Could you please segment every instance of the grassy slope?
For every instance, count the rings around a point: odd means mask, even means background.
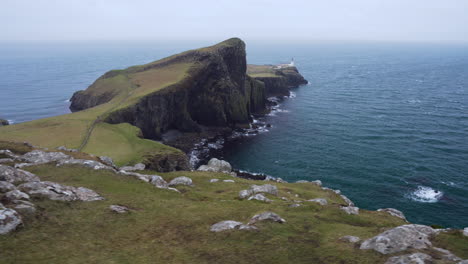
[[[274,70],[272,66],[270,65],[248,65],[247,70],[247,74],[254,78],[257,77],[276,77],[279,75],[276,75]]]

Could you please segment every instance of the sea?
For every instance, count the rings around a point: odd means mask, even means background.
[[[247,44],[247,63],[260,64],[289,63],[293,57],[297,68],[310,83],[293,90],[290,97],[282,98],[277,108],[262,120],[272,125],[255,136],[247,137],[225,151],[224,157],[237,169],[280,177],[289,182],[320,179],[324,186],[340,190],[362,209],[396,208],[402,211],[410,222],[456,228],[468,227],[468,46],[451,44],[395,43],[260,43]],[[210,44],[181,42],[139,43],[44,43],[0,44],[0,117],[15,123],[69,113],[69,99],[75,91],[85,89],[106,71],[150,62],[178,52]]]

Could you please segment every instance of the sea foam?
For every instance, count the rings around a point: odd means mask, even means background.
[[[431,187],[423,186],[417,186],[419,187],[408,196],[413,200],[420,202],[430,203],[434,203],[438,202],[443,195],[443,192],[436,190],[432,189]]]

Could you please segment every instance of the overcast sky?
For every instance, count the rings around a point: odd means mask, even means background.
[[[461,42],[468,43],[468,0],[280,0],[192,0],[188,1],[170,0],[0,0],[0,42],[35,41],[75,41],[118,40],[141,41],[176,40],[218,40],[236,36],[249,41],[265,40],[284,41],[326,41],[330,40],[373,41]]]

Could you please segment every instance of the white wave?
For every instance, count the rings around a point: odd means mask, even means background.
[[[406,101],[409,103],[412,104],[417,104],[421,103],[421,100],[417,99],[411,99]]]
[[[448,186],[453,186],[451,187],[456,186],[458,185],[451,181],[446,182],[442,181],[442,183]]]
[[[69,103],[70,101],[70,99],[68,99],[63,102]]]
[[[431,187],[423,186],[417,186],[419,187],[408,196],[413,200],[420,202],[430,203],[434,203],[438,202],[443,195],[443,192],[436,190],[432,189]]]
[[[291,91],[289,97],[290,98],[296,98],[296,93],[295,93]]]

